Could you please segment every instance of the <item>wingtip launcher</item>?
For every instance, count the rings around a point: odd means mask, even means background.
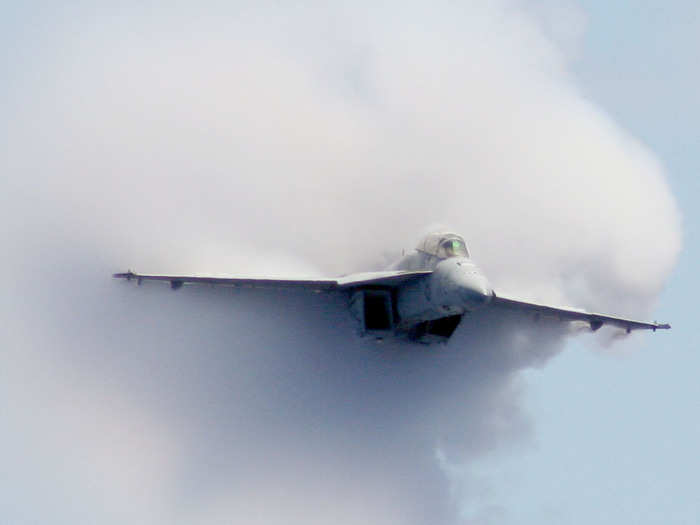
[[[126,271],[128,272],[115,273],[111,276],[114,278],[127,279],[125,280],[131,281],[132,279],[136,279],[139,286],[142,284],[142,276],[135,273],[131,270]]]
[[[114,278],[120,278],[130,280],[137,277],[135,273],[130,270],[129,271],[120,273],[115,273],[111,276]]]

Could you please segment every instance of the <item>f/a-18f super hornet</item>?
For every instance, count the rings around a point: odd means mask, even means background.
[[[537,318],[553,318],[564,322],[577,321],[587,323],[594,332],[606,324],[621,328],[628,333],[638,329],[670,329],[670,324],[638,321],[611,315],[590,312],[580,309],[535,303],[496,292],[480,269],[472,260],[462,237],[454,233],[436,232],[424,237],[413,252],[405,255],[386,271],[353,274],[333,279],[279,279],[140,274],[131,272],[113,274],[115,278],[135,280],[140,284],[145,280],[168,281],[172,289],[177,290],[184,284],[204,284],[238,287],[291,288],[342,293],[347,295],[350,310],[359,323],[361,335],[382,339],[389,337],[404,337],[420,343],[444,342],[450,338],[464,316],[481,308],[517,310]]]

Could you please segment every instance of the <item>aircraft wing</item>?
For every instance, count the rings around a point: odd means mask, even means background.
[[[364,286],[396,286],[408,280],[415,279],[433,272],[427,271],[389,271],[358,273],[332,279],[287,279],[265,278],[170,275],[140,274],[130,271],[123,273],[115,273],[112,277],[129,280],[136,280],[139,284],[145,280],[168,281],[173,289],[178,289],[184,284],[203,284],[253,288],[273,288],[284,289],[288,288],[305,289],[316,291],[344,290]]]
[[[532,313],[539,316],[567,321],[581,321],[588,322],[592,330],[596,330],[605,325],[610,325],[622,328],[629,332],[640,329],[649,329],[655,331],[659,329],[670,329],[671,325],[654,322],[640,321],[598,313],[593,313],[580,309],[547,305],[531,302],[494,292],[491,304],[496,307],[500,307]]]
[[[368,285],[381,286],[388,286],[392,287],[417,278],[431,274],[433,271],[378,271],[376,272],[369,272],[352,274],[338,278],[337,283],[339,288],[347,289],[355,287]]]

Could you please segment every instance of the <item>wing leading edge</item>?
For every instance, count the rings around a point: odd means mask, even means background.
[[[553,318],[566,321],[583,321],[588,323],[594,332],[604,325],[611,325],[625,329],[629,334],[632,330],[647,329],[655,331],[659,329],[671,329],[670,324],[663,324],[655,322],[645,322],[603,314],[589,312],[573,308],[553,306],[530,302],[508,296],[494,292],[491,304],[496,307],[502,307],[532,313],[539,316]]]
[[[285,279],[263,278],[168,275],[140,274],[130,271],[112,274],[114,278],[130,280],[135,280],[140,284],[143,280],[168,281],[173,289],[178,289],[184,284],[205,284],[237,287],[287,289],[305,289],[315,291],[325,291],[349,289],[360,286],[395,286],[409,280],[433,273],[429,271],[387,271],[353,274],[333,279]]]

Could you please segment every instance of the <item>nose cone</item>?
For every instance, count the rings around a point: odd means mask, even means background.
[[[466,267],[463,272],[458,272],[456,276],[460,297],[469,308],[477,308],[486,304],[492,299],[492,290],[487,280],[476,266]]]
[[[492,299],[492,290],[488,281],[481,271],[471,260],[452,258],[439,263],[433,275],[433,299],[436,305],[442,306],[443,310],[447,308],[464,311],[473,310],[486,304]]]

